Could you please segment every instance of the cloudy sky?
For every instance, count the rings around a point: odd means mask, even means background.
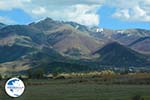
[[[138,28],[150,29],[150,0],[0,0],[0,22],[7,24],[27,24],[34,21],[37,21],[44,18],[49,17],[56,20],[70,21],[74,21],[79,23],[82,24],[90,26],[97,26],[106,28],[117,29]]]

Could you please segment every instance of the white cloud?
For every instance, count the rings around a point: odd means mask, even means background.
[[[10,18],[0,16],[0,22],[1,22],[5,24],[5,23],[10,24],[15,24],[17,23],[13,20],[9,19]]]
[[[130,0],[129,2],[121,0],[119,1],[120,0],[116,0],[116,3],[115,1],[112,5],[110,4],[111,6],[116,8],[117,9],[115,13],[114,12],[113,17],[126,21],[130,21],[143,22],[150,22],[150,0],[144,0],[146,1],[142,0]],[[120,5],[117,5],[118,4]]]
[[[49,17],[54,19],[57,20],[74,21],[82,24],[89,25],[98,25],[100,21],[99,14],[96,13],[101,5],[106,5],[108,6],[116,9],[113,15],[111,15],[115,18],[120,19],[126,21],[136,21],[150,22],[150,0],[0,0],[0,10],[11,10],[17,8],[24,10],[27,13],[35,20],[38,20],[42,18]]]
[[[99,23],[99,16],[96,12],[96,11],[98,8],[98,6],[81,5],[72,5],[74,6],[69,6],[65,9],[63,9],[59,12],[60,11],[55,10],[54,12],[50,13],[49,12],[49,16],[53,16],[54,18],[61,19],[68,21],[73,21],[77,22],[81,24],[90,25],[88,26],[98,25]],[[64,14],[60,13],[60,12],[64,12]]]
[[[113,16],[114,17],[122,19],[124,19],[128,20],[130,18],[129,11],[128,9],[121,9],[123,10],[119,10],[119,11],[114,13]],[[123,18],[121,17],[124,16]]]
[[[91,26],[96,25],[100,24],[99,23],[99,16],[96,12],[96,11],[98,8],[98,6],[94,6],[82,5],[77,5],[73,8],[75,8],[74,11],[71,11],[70,14],[72,13],[72,14],[69,19],[73,21],[79,22],[79,23]]]
[[[27,13],[34,19],[38,20],[45,17],[50,17],[56,20],[74,21],[82,24],[89,25],[98,25],[99,23],[99,14],[97,14],[98,7],[105,1],[103,0],[67,0],[0,0],[0,10],[11,10],[15,8],[18,8],[23,10]]]
[[[44,17],[50,17],[56,20],[73,21],[77,22],[81,24],[93,26],[94,25],[98,25],[99,23],[99,14],[97,14],[97,11],[99,7],[102,2],[102,0],[86,0],[82,1],[76,0],[72,0],[70,3],[70,0],[57,0],[53,1],[41,0],[43,1],[39,0],[37,3],[37,0],[32,0],[32,6],[31,4],[33,10],[27,9],[28,10],[24,10],[34,18],[36,19],[40,19]],[[27,8],[26,6],[24,9]],[[46,2],[41,2],[44,1]]]
[[[13,8],[20,7],[22,5],[20,1],[16,0],[1,0],[0,3],[0,10],[11,10]]]
[[[0,10],[11,10],[17,8],[23,8],[26,3],[31,3],[31,0],[0,0]]]
[[[40,15],[46,13],[46,9],[43,7],[40,7],[33,9],[31,12],[36,15]]]

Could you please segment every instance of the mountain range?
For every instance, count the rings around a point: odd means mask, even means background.
[[[42,68],[49,72],[53,71],[59,67],[62,71],[69,72],[79,71],[96,70],[106,66],[115,67],[150,67],[150,30],[138,29],[116,30],[101,28],[96,26],[90,27],[73,22],[56,21],[50,18],[45,19],[38,22],[34,22],[27,25],[6,25],[0,22],[0,72],[12,72],[25,71],[31,69]]]

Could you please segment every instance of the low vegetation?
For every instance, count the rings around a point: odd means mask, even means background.
[[[126,73],[117,73],[111,70],[96,71],[90,72],[70,73],[64,73],[57,71],[59,72],[49,73],[45,74],[43,69],[38,69],[33,71],[30,70],[27,74],[21,75],[17,74],[19,75],[15,76],[20,78],[25,81],[26,86],[26,90],[24,94],[24,95],[17,99],[15,100],[40,100],[40,96],[41,97],[45,100],[51,100],[49,99],[56,100],[63,100],[61,99],[70,100],[150,100],[150,95],[149,97],[150,91],[150,73],[146,72]],[[8,77],[4,76],[6,77],[1,76],[0,87],[1,87],[0,94],[0,99],[5,100],[13,100],[7,96],[2,88],[4,88],[5,79]],[[6,75],[9,76],[10,78],[10,75]]]

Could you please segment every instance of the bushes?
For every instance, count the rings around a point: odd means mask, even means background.
[[[29,70],[28,73],[28,78],[32,78],[39,79],[43,78],[64,79],[71,79],[69,78],[75,79],[80,78],[78,79],[82,78],[80,79],[84,78],[92,80],[91,81],[95,79],[98,79],[97,83],[103,83],[103,84],[107,83],[112,84],[150,84],[150,73],[130,73],[122,75],[114,72],[110,70],[99,71],[89,72],[70,73],[62,73],[62,72],[61,68],[57,67],[59,68],[53,70],[53,73],[50,73],[44,74],[44,70],[41,68],[40,68],[33,70]],[[50,77],[47,75],[51,75]]]
[[[60,75],[61,76],[57,75],[59,76],[54,77],[54,79],[65,79],[65,77]]]
[[[0,80],[2,80],[3,79],[1,73],[0,76]]]
[[[35,70],[29,70],[28,73],[28,78],[32,78],[39,79],[44,78],[44,70],[40,68],[39,68]]]
[[[132,97],[132,100],[144,100],[143,96],[142,98],[141,95],[136,95]]]

